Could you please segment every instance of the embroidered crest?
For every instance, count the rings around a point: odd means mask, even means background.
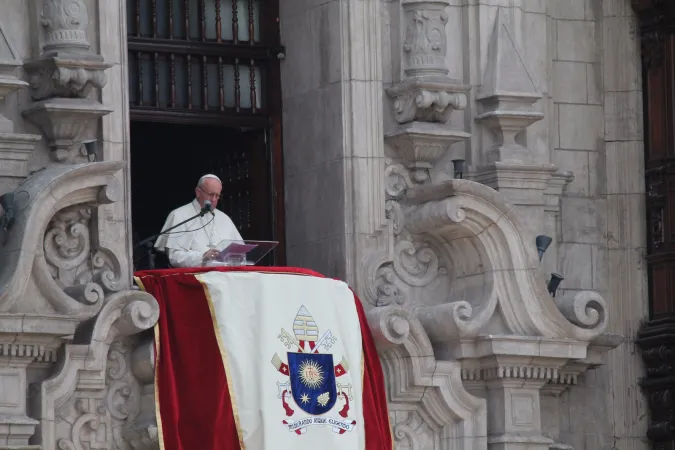
[[[334,432],[340,434],[353,430],[357,422],[348,418],[350,403],[353,399],[352,384],[340,379],[348,373],[348,364],[344,357],[335,366],[333,354],[329,353],[337,339],[329,329],[319,338],[319,328],[306,308],[302,306],[295,317],[292,335],[282,328],[278,337],[288,350],[285,364],[276,352],[271,361],[276,370],[287,378],[282,382],[277,382],[278,396],[281,400],[285,415],[290,419],[281,421],[289,430],[299,435],[305,434],[309,426],[331,426]],[[290,406],[291,398],[299,410],[310,415],[306,417],[296,417],[296,411]],[[331,413],[337,406],[341,407],[336,416]]]

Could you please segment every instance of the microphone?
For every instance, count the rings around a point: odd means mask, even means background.
[[[204,214],[206,214],[207,212],[211,212],[213,216],[214,214],[212,204],[210,200],[206,200],[204,203],[204,207],[203,207],[201,212]]]

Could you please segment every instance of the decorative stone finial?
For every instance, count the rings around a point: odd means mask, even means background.
[[[486,69],[483,75],[483,82],[477,97],[481,110],[476,120],[483,123],[497,135],[497,143],[487,151],[486,162],[530,163],[533,159],[528,149],[516,141],[516,136],[533,123],[542,119],[544,115],[533,107],[534,103],[541,98],[524,63],[520,52],[509,30],[505,11],[501,10],[495,21],[495,26],[489,45]]]

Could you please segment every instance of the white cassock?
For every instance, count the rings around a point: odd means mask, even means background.
[[[208,249],[217,247],[223,240],[242,241],[242,237],[231,219],[221,211],[214,209],[215,215],[208,213],[202,217],[198,217],[166,234],[160,235],[155,244],[156,249],[165,253],[173,267],[198,267],[202,266],[203,255]],[[198,214],[201,209],[196,199],[190,203],[174,210],[170,214],[161,230],[165,230]]]

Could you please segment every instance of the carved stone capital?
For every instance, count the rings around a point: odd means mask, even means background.
[[[23,111],[22,115],[37,126],[45,136],[48,144],[52,151],[51,156],[56,162],[69,163],[75,163],[85,132],[90,128],[94,126],[99,118],[108,114],[113,111],[94,100],[65,98],[53,98],[32,104],[29,108]]]
[[[386,93],[394,100],[394,110],[397,122],[401,124],[405,124],[413,121],[446,123],[454,110],[463,110],[467,105],[467,93],[470,88],[446,77],[428,76],[408,78],[386,89]]]
[[[62,57],[56,57],[44,58],[24,64],[24,69],[29,76],[32,98],[37,101],[52,98],[87,98],[92,90],[103,88],[107,83],[105,71],[113,65],[105,62],[102,57],[94,55],[77,56],[73,55],[67,55]]]
[[[470,134],[461,131],[457,131],[434,124],[418,122],[412,122],[398,127],[393,131],[385,135],[385,140],[396,151],[397,155],[406,166],[413,171],[412,175],[416,182],[422,183],[428,180],[429,176],[428,172],[433,166],[454,144],[462,142],[470,138]]]

